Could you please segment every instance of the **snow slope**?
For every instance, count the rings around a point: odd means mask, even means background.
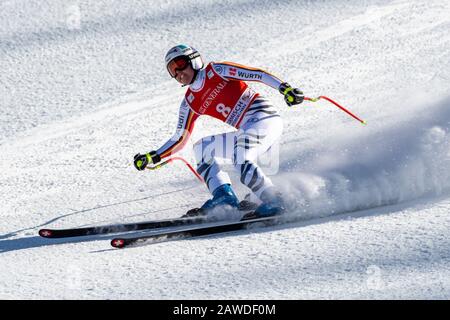
[[[443,0],[419,1],[164,1],[17,1],[0,2],[0,171],[1,216],[0,229],[0,298],[51,299],[384,299],[449,299],[450,291],[450,4]],[[326,102],[307,103],[288,109],[277,92],[261,85],[253,85],[276,103],[286,123],[280,147],[279,172],[272,178],[292,201],[292,216],[302,221],[281,226],[123,250],[109,249],[109,237],[48,241],[37,236],[38,228],[82,226],[175,217],[208,199],[209,194],[183,165],[175,164],[154,172],[137,172],[131,164],[133,154],[159,147],[174,131],[178,106],[185,90],[168,77],[163,62],[166,49],[182,41],[194,45],[207,60],[226,60],[262,67],[304,90],[308,96],[329,95],[369,122],[364,127]],[[231,129],[211,119],[201,119],[195,129],[193,143],[202,136]],[[181,154],[192,161],[192,155],[187,147]],[[235,185],[241,197],[247,191]]]

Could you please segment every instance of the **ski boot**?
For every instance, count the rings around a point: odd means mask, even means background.
[[[276,191],[274,187],[273,187],[266,190],[261,194],[260,199],[263,203],[257,207],[254,213],[255,217],[266,217],[283,214],[285,211],[285,204],[283,199],[281,193]]]
[[[213,193],[213,198],[206,201],[200,209],[208,210],[214,208],[218,206],[229,205],[236,208],[239,206],[239,201],[236,195],[232,189],[230,184],[224,184],[215,189]]]
[[[239,209],[239,201],[236,195],[232,189],[230,184],[224,184],[215,189],[213,193],[213,198],[206,201],[202,206],[202,207],[189,210],[183,217],[189,217],[202,216],[206,215],[214,209],[214,208],[227,205],[235,208]]]

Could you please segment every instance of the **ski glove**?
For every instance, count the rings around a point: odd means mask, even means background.
[[[154,151],[145,154],[141,154],[139,153],[134,156],[134,165],[136,169],[140,171],[145,169],[149,163],[154,164],[158,163],[161,159],[159,155]]]
[[[285,82],[281,84],[278,91],[284,95],[284,99],[288,106],[291,106],[302,103],[304,99],[304,95],[303,93],[300,89],[296,88],[292,88],[288,83]]]

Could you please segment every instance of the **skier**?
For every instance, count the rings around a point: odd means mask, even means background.
[[[197,172],[201,175],[213,197],[204,203],[201,209],[206,212],[218,206],[227,205],[238,208],[239,201],[231,186],[229,175],[221,170],[216,158],[224,158],[232,160],[234,167],[240,174],[240,181],[249,188],[262,201],[254,213],[258,216],[268,216],[282,213],[285,209],[282,197],[271,181],[262,171],[256,162],[257,157],[264,154],[280,137],[283,125],[281,117],[269,101],[247,85],[246,81],[257,81],[276,89],[283,95],[288,106],[303,103],[303,92],[263,70],[228,62],[211,62],[205,65],[198,51],[188,45],[177,45],[169,50],[164,58],[169,75],[188,88],[179,110],[178,126],[173,137],[157,150],[134,156],[134,164],[137,170],[144,170],[148,164],[155,164],[180,150],[186,143],[199,116],[208,115],[235,127],[237,131],[206,137],[194,144],[194,151],[197,162]]]

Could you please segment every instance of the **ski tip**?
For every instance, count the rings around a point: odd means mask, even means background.
[[[40,229],[39,232],[39,234],[41,237],[50,238],[53,236],[53,232],[49,229]]]
[[[114,238],[116,239],[111,240],[111,246],[117,248],[123,248],[125,246],[125,242],[124,239]]]

